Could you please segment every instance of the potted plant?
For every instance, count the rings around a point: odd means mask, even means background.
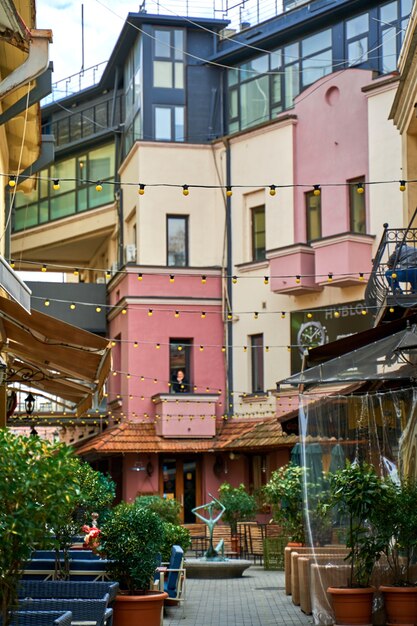
[[[33,549],[51,545],[50,531],[55,520],[66,516],[73,507],[77,497],[77,486],[71,449],[61,444],[55,445],[36,437],[21,437],[5,429],[0,429],[0,501],[1,505],[0,522],[0,593],[1,621],[4,626],[8,625],[17,595],[17,588],[26,563],[30,559]]]
[[[414,575],[411,570],[411,564],[415,562],[417,554],[417,482],[411,478],[403,477],[397,484],[388,479],[386,480],[391,491],[390,503],[381,513],[379,521],[379,532],[384,539],[384,551],[392,576],[392,581],[390,585],[381,585],[379,590],[383,593],[385,611],[387,615],[387,622],[398,624],[412,624],[417,623],[417,588]]]
[[[305,538],[303,508],[303,488],[304,468],[290,463],[272,472],[270,479],[264,488],[264,495],[267,502],[271,504],[273,517],[274,521],[282,527],[284,535],[288,536],[290,542],[300,545],[304,544]]]
[[[246,521],[254,518],[257,508],[256,498],[247,492],[245,487],[242,483],[237,487],[233,487],[228,483],[223,483],[219,488],[219,500],[225,508],[223,515],[223,519],[230,525],[232,538],[232,551],[240,553],[239,539],[237,531],[237,523],[240,521]]]
[[[100,551],[108,558],[108,572],[113,580],[118,580],[122,593],[117,596],[114,608],[114,614],[115,626],[130,626],[137,623],[149,626],[160,626],[161,614],[166,593],[151,590],[153,583],[155,571],[160,559],[160,553],[164,538],[164,531],[162,519],[154,512],[140,505],[136,501],[132,503],[122,502],[113,509],[111,515],[102,528]]]
[[[324,513],[335,509],[340,516],[345,516],[347,520],[346,543],[349,552],[346,559],[350,565],[347,588],[329,587],[327,591],[331,594],[337,624],[371,624],[373,594],[375,590],[369,583],[375,562],[380,558],[384,545],[383,538],[378,534],[376,521],[380,518],[380,511],[385,509],[389,505],[391,490],[385,481],[377,475],[374,467],[364,462],[347,463],[345,467],[329,475],[329,490],[326,503],[322,503],[321,508]],[[354,618],[351,613],[353,609],[356,612]]]

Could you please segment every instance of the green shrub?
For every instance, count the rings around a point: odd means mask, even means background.
[[[158,514],[163,521],[172,523],[173,524],[180,524],[180,519],[181,505],[176,499],[167,499],[156,495],[154,496],[139,496],[135,501],[140,507],[148,509]]]
[[[223,483],[219,489],[219,500],[225,508],[223,515],[223,519],[230,525],[233,534],[237,534],[237,521],[245,521],[254,518],[257,508],[257,503],[255,497],[247,493],[244,484],[240,484],[237,488],[233,487],[228,483]]]
[[[185,553],[191,546],[191,538],[189,530],[180,525],[164,522],[165,538],[161,549],[162,561],[166,562],[170,560],[171,549],[173,545],[177,545],[181,546]]]

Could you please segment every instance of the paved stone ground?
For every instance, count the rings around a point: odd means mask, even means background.
[[[223,580],[195,580],[187,579],[186,584],[186,597],[184,613],[182,607],[167,607],[163,626],[303,626],[312,624],[312,617],[306,615],[297,607],[292,604],[291,597],[285,595],[284,586],[284,573],[280,571],[266,571],[260,565],[254,565],[244,572],[243,578]]]

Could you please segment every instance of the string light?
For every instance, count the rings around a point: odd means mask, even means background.
[[[145,191],[145,185],[143,184],[139,184],[138,194],[140,195],[144,195]]]
[[[321,193],[320,185],[314,185],[313,188],[313,195],[315,196],[319,196]]]
[[[156,349],[160,349],[161,346],[160,343],[157,343],[156,345]]]
[[[232,188],[231,186],[227,186],[226,189],[226,195],[227,197],[231,197],[233,193]]]
[[[178,310],[177,309],[174,313],[174,317],[176,318],[180,317],[178,316],[180,315]]]
[[[359,274],[359,280],[363,281],[364,279],[364,274],[365,273],[361,272]]]
[[[232,281],[235,285],[237,282],[237,276],[233,276],[232,279]]]
[[[286,315],[286,314],[283,310],[281,313],[281,319],[285,319]]]
[[[47,299],[44,301],[44,306],[47,307],[51,306],[50,305],[50,301],[51,300]]]
[[[122,308],[121,312],[123,314],[121,315],[125,315],[127,314],[127,310],[126,308]]]
[[[10,266],[13,270],[15,267],[15,262],[12,258],[9,263]]]
[[[106,271],[105,275],[106,279],[110,279],[111,277],[111,272],[110,270],[106,270]]]
[[[267,285],[269,284],[269,278],[268,276],[264,276],[264,284]]]
[[[153,315],[153,311],[152,309],[148,309],[148,315],[149,317]]]
[[[142,273],[138,273],[137,277],[138,281],[142,281],[143,279],[143,275]]]
[[[97,192],[101,192],[103,188],[101,181],[98,181],[95,188]]]
[[[254,319],[257,320],[259,316],[258,312],[254,312]]]
[[[75,303],[71,303],[70,305],[70,309],[73,310],[77,309],[76,308],[76,307]]]
[[[307,318],[310,319],[313,317],[313,314],[310,312],[307,313]]]
[[[204,319],[206,318],[206,314],[203,310],[203,312],[201,312],[201,318]]]
[[[136,340],[133,345],[135,347],[133,348],[138,348],[138,343]]]
[[[77,268],[75,268],[73,273],[75,277],[76,276],[79,276],[79,269]]]
[[[187,185],[183,185],[182,188],[183,191],[182,192],[184,196],[188,196],[189,194],[189,186]]]
[[[276,185],[270,185],[269,190],[270,197],[271,196],[275,196],[276,194]]]
[[[301,278],[300,275],[296,275],[295,281],[296,283],[300,283],[301,282]]]
[[[363,194],[364,192],[364,184],[362,183],[357,183],[357,188],[356,190],[358,194]]]
[[[333,278],[333,274],[331,273],[329,273],[328,276],[328,282],[332,282]]]
[[[203,350],[204,352],[204,346],[200,345],[199,349],[201,353]]]
[[[206,276],[204,275],[202,275],[201,280],[202,284],[206,284],[207,280]]]
[[[230,311],[229,313],[228,311],[227,318],[229,321],[233,319],[233,315]]]
[[[97,306],[95,310],[96,310],[97,313],[100,313],[102,310],[103,309],[99,306]]]
[[[11,176],[9,179],[8,183],[9,187],[14,188],[16,185],[16,178],[15,176]]]
[[[41,272],[45,272],[47,271],[47,267],[46,264],[43,264],[41,270]]]
[[[58,191],[60,188],[60,183],[58,179],[54,179],[53,182],[53,190]]]
[[[169,281],[170,283],[174,283],[175,279],[175,276],[171,274],[169,277]]]
[[[334,313],[334,317],[337,318],[341,317],[340,316],[340,312],[339,311],[335,311]]]
[[[399,189],[402,193],[403,192],[406,190],[406,181],[404,180],[400,180],[399,183]]]

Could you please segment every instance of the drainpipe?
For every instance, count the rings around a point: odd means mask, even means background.
[[[32,29],[30,32],[29,51],[27,59],[10,74],[0,82],[0,100],[19,88],[26,85],[33,80],[34,80],[48,69],[49,61],[49,45],[52,41],[52,31],[48,29]]]
[[[226,284],[227,293],[230,310],[233,311],[232,288],[232,269],[233,265],[232,258],[232,208],[231,197],[226,196],[226,253],[227,257],[226,270],[227,273]],[[227,415],[229,418],[234,414],[233,373],[233,320],[227,320],[227,341],[228,345],[227,352]],[[231,186],[231,154],[229,141],[227,139],[223,141],[226,148],[226,185]]]

